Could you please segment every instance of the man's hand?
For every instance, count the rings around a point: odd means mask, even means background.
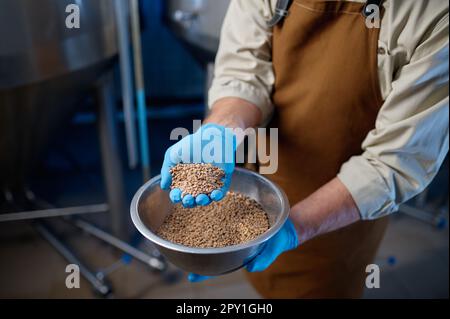
[[[249,127],[255,127],[261,121],[261,112],[258,107],[245,100],[233,97],[229,97],[218,100],[213,106],[210,114],[205,120],[205,125],[195,133],[187,136],[172,146],[166,151],[162,168],[161,169],[161,188],[165,190],[169,190],[172,182],[170,168],[180,162],[189,163],[211,163],[223,169],[225,173],[224,186],[220,189],[213,191],[209,196],[205,194],[200,194],[195,198],[189,194],[181,198],[181,190],[177,189],[172,190],[170,194],[170,199],[174,202],[182,202],[185,207],[193,207],[196,205],[207,205],[213,200],[221,200],[228,190],[232,173],[234,169],[234,153],[242,138],[234,136],[232,129],[239,128],[243,130]],[[203,155],[203,150],[209,143],[210,138],[214,140],[214,144],[218,144],[223,151],[221,155],[216,158],[205,159]],[[202,137],[207,137],[204,141]]]
[[[193,207],[197,205],[206,206],[212,201],[218,201],[222,199],[228,191],[231,180],[231,176],[234,170],[234,154],[236,150],[236,138],[230,128],[226,128],[220,125],[211,123],[203,126],[195,133],[187,136],[172,146],[166,151],[161,171],[161,188],[165,190],[169,190],[172,183],[172,178],[170,169],[178,163],[210,163],[220,168],[224,171],[225,175],[223,179],[224,184],[222,188],[212,191],[210,195],[206,194],[200,194],[195,197],[188,193],[181,198],[182,191],[176,188],[171,190],[169,198],[175,203],[182,202],[184,207]]]
[[[248,271],[263,271],[282,253],[298,246],[299,242],[303,243],[315,237],[335,230],[346,226],[360,220],[360,216],[359,211],[351,195],[346,188],[338,178],[334,178],[315,192],[303,200],[294,205],[291,209],[290,218],[283,227],[274,237],[269,240],[264,248],[259,255],[246,266]],[[211,278],[194,274],[189,274],[188,279],[192,282],[196,282]]]
[[[292,222],[288,219],[278,233],[268,240],[265,245],[261,252],[251,261],[246,265],[246,269],[250,272],[259,272],[263,271],[269,267],[282,253],[296,248],[299,244],[299,242],[296,230]]]
[[[266,269],[277,259],[279,255],[286,251],[296,248],[299,244],[297,233],[293,223],[288,219],[278,233],[268,240],[259,254],[246,265],[246,269],[250,272],[260,272]],[[198,275],[192,273],[188,275],[188,280],[192,282],[199,282],[212,277]]]

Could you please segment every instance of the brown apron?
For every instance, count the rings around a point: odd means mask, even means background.
[[[382,104],[377,68],[377,45],[379,29],[365,27],[365,17],[361,14],[364,4],[354,2],[334,1],[295,0],[290,7],[289,13],[283,22],[273,28],[273,63],[276,80],[273,98],[276,110],[270,126],[279,129],[279,160],[278,171],[269,177],[285,190],[292,205],[300,201],[336,176],[342,164],[352,156],[362,153],[361,144],[370,130],[374,128],[376,116]],[[347,227],[319,237],[300,245],[298,249],[283,254],[265,272],[248,274],[251,283],[265,298],[356,298],[362,295],[366,274],[365,269],[373,260],[387,224],[387,218],[374,221],[361,221]]]

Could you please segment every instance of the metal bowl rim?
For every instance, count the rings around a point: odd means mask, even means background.
[[[284,208],[276,222],[268,231],[252,240],[241,244],[217,248],[198,248],[185,246],[168,241],[158,236],[145,225],[141,219],[138,212],[138,207],[141,197],[149,188],[149,187],[157,182],[158,186],[161,175],[158,175],[154,177],[141,186],[134,196],[130,206],[130,212],[133,223],[142,235],[155,244],[174,251],[192,254],[212,254],[229,253],[247,249],[248,248],[255,247],[265,242],[277,233],[287,219],[290,211],[289,203],[286,194],[278,185],[267,178],[250,170],[236,167],[235,170],[252,175],[257,178],[262,179],[267,183],[273,186],[273,188],[281,201],[281,206]]]

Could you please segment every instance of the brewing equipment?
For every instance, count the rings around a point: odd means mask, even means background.
[[[76,0],[82,16],[80,29],[66,27],[66,7],[74,2],[69,0],[0,0],[0,187],[13,193],[23,188],[30,170],[42,151],[61,126],[65,125],[74,111],[80,99],[109,66],[117,51],[113,2],[109,0]]]
[[[221,26],[227,10],[230,0],[168,0],[166,4],[166,19],[170,28],[182,41],[196,58],[203,64],[213,61],[218,48],[220,35]]]
[[[104,276],[98,277],[79,260],[67,244],[54,233],[47,223],[35,219],[109,211],[112,232],[122,238],[126,234],[124,184],[122,178],[120,158],[118,152],[116,125],[116,102],[111,71],[118,53],[117,38],[121,46],[122,58],[131,56],[123,49],[128,47],[128,13],[126,3],[122,0],[0,0],[0,223],[15,220],[34,220],[35,229],[70,263],[80,264],[80,272],[98,293],[105,296],[109,294],[111,289],[104,281]],[[94,98],[98,107],[98,122],[100,146],[108,203],[89,204],[72,207],[58,208],[36,198],[27,187],[27,180],[40,155],[59,130],[67,124],[82,99],[89,94]],[[139,251],[125,242],[85,222],[75,220],[74,225],[143,262],[150,268],[160,271],[165,269],[165,262]],[[131,151],[130,163],[134,162],[136,155],[132,139],[133,123],[132,104],[129,100],[124,105],[125,125],[132,130],[127,130],[127,142]],[[72,28],[67,19],[74,11],[68,9],[74,5],[79,9],[80,28]],[[130,74],[129,63],[122,63],[121,73]],[[124,86],[131,93],[131,81]],[[116,17],[121,22],[116,30]],[[121,36],[117,37],[118,30]]]

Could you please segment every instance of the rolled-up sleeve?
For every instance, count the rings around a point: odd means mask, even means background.
[[[375,219],[389,214],[398,210],[399,205],[420,192],[429,184],[439,169],[448,151],[449,145],[449,94],[448,83],[449,75],[448,14],[415,50],[410,62],[399,70],[392,84],[392,90],[386,99],[377,117],[375,129],[370,132],[362,144],[363,154],[352,158],[342,166],[338,177],[345,185],[353,197],[359,209],[362,219]]]
[[[263,117],[263,123],[269,119],[273,111],[273,107],[271,99],[271,94],[274,82],[274,76],[271,59],[271,48],[272,30],[265,24],[271,14],[269,1],[259,0],[232,0],[228,10],[222,27],[220,44],[216,60],[213,83],[209,91],[209,107],[211,108],[217,100],[227,97],[238,97],[250,102],[255,105],[261,110]]]

